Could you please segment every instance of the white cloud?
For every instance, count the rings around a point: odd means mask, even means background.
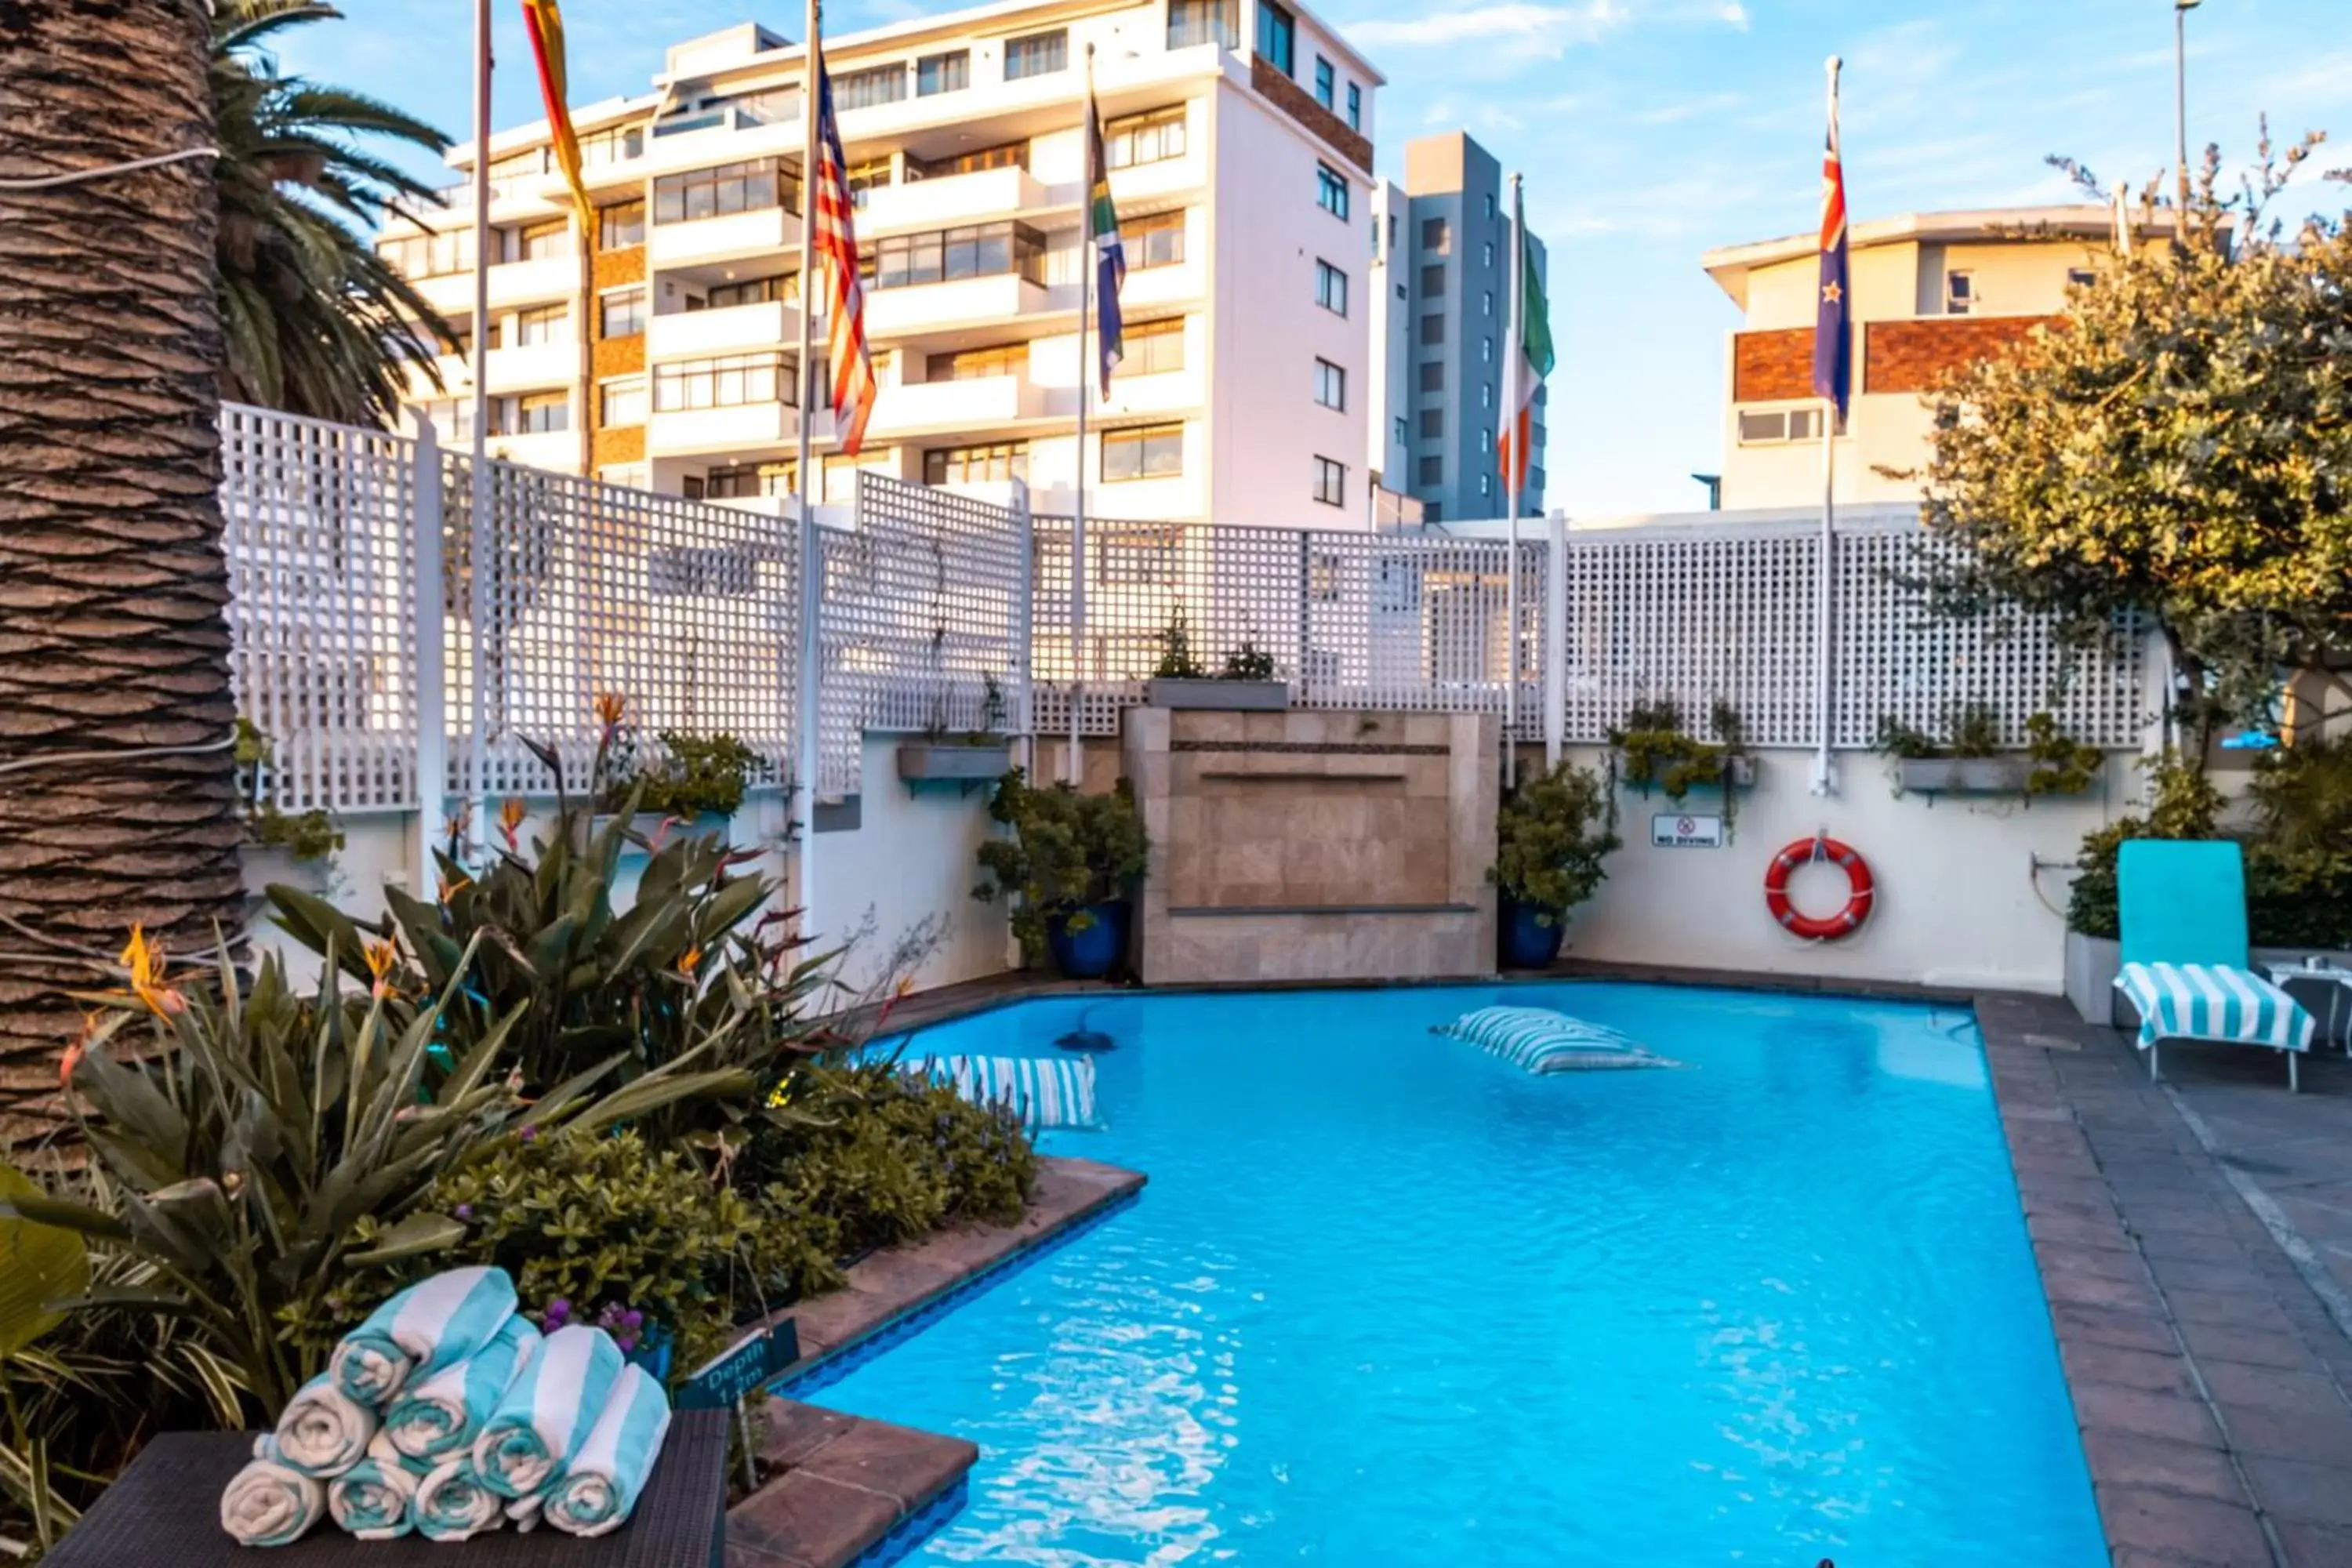
[[[1440,47],[1469,43],[1503,41],[1553,58],[1574,46],[1594,44],[1628,18],[1617,0],[1586,0],[1580,5],[1549,5],[1531,0],[1498,0],[1408,18],[1364,21],[1345,28],[1351,43],[1369,48],[1386,47]]]
[[[1717,14],[1719,19],[1737,30],[1743,32],[1748,31],[1750,24],[1750,14],[1741,0],[1724,0],[1717,9]]]

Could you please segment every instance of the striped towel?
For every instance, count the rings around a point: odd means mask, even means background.
[[[392,1444],[406,1458],[436,1459],[460,1448],[469,1448],[504,1394],[542,1342],[540,1332],[527,1319],[511,1315],[485,1346],[475,1354],[420,1381],[415,1381],[385,1408],[384,1424]]]
[[[271,1459],[256,1458],[233,1478],[223,1493],[220,1508],[221,1528],[242,1546],[273,1547],[289,1544],[308,1531],[326,1512],[324,1484]]]
[[[975,1104],[1007,1106],[1032,1130],[1096,1129],[1100,1126],[1096,1098],[1096,1069],[1093,1058],[1082,1056],[1050,1058],[968,1055],[925,1058],[920,1069],[935,1080],[950,1084],[960,1097]]]
[[[1619,1031],[1547,1009],[1497,1005],[1475,1010],[1434,1031],[1465,1039],[1532,1074],[1674,1067],[1681,1064],[1654,1054]]]
[[[388,1433],[379,1432],[361,1461],[328,1483],[327,1506],[337,1526],[361,1540],[389,1540],[406,1534],[413,1529],[412,1500],[423,1477],[433,1468],[429,1463],[408,1458],[393,1447]]]
[[[559,1480],[569,1459],[584,1443],[625,1364],[623,1354],[605,1330],[573,1324],[548,1336],[504,1394],[476,1441],[472,1455],[482,1483],[506,1499],[521,1499]]]
[[[594,1537],[616,1529],[628,1518],[654,1468],[671,1420],[669,1403],[658,1381],[636,1365],[629,1365],[616,1382],[601,1415],[562,1479],[547,1495],[545,1515],[549,1523],[576,1536]]]
[[[383,1303],[337,1345],[330,1365],[339,1389],[362,1404],[380,1406],[389,1402],[407,1382],[430,1375],[478,1352],[515,1311],[516,1293],[507,1271],[494,1267],[473,1267],[446,1271],[403,1290]]]
[[[278,1463],[303,1475],[322,1479],[338,1476],[360,1461],[379,1427],[376,1410],[348,1396],[335,1385],[332,1375],[323,1373],[302,1386],[289,1401],[273,1430],[257,1442],[257,1458]]]
[[[2315,1034],[2315,1021],[2286,992],[2258,974],[2239,967],[2214,963],[2133,963],[2123,965],[2116,982],[2142,1018],[2137,1044],[2142,1050],[2171,1038],[2246,1044],[2284,1050],[2309,1051]]]
[[[435,1542],[461,1542],[504,1524],[503,1499],[481,1482],[470,1455],[460,1451],[445,1458],[419,1480],[410,1506],[410,1520],[417,1532]]]

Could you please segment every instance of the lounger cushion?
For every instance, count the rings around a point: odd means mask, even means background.
[[[1001,1104],[1010,1107],[1032,1131],[1099,1128],[1094,1060],[1085,1056],[1042,1058],[968,1055],[928,1058],[923,1067],[934,1079],[951,1084],[961,1097],[976,1104]]]
[[[2308,1051],[2315,1036],[2315,1019],[2285,992],[2253,972],[2234,966],[2205,963],[2134,963],[2124,964],[2115,984],[2129,998],[2142,1020],[2137,1044],[2144,1050],[2167,1038],[2246,1044],[2278,1049]]]
[[[1530,1073],[1652,1068],[1676,1065],[1654,1054],[1618,1031],[1549,1009],[1497,1005],[1475,1010],[1437,1030],[1476,1045]]]

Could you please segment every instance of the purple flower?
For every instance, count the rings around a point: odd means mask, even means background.
[[[462,1222],[470,1222],[473,1217],[473,1208],[470,1204],[461,1203],[455,1206],[454,1215],[457,1219]]]
[[[562,1326],[569,1319],[571,1309],[568,1300],[560,1297],[551,1300],[542,1315],[542,1327],[551,1330]]]
[[[634,1333],[642,1327],[644,1320],[642,1311],[633,1309],[622,1313],[621,1321],[624,1327]]]
[[[535,1125],[527,1124],[520,1130],[520,1137],[521,1141],[527,1143],[535,1140],[537,1130]]]
[[[637,1342],[635,1335],[624,1333],[616,1339],[617,1348],[625,1353],[635,1351]]]

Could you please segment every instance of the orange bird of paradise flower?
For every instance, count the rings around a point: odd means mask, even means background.
[[[390,939],[365,944],[362,953],[373,981],[372,994],[376,1000],[383,1000],[397,993],[397,986],[394,984],[390,977],[398,962],[397,947]]]
[[[523,798],[510,796],[502,801],[499,816],[499,829],[510,853],[518,849],[518,831],[527,816],[528,807]]]
[[[162,945],[149,942],[142,925],[134,924],[130,941],[119,960],[129,970],[131,990],[150,1011],[160,1016],[175,1016],[186,1010],[185,997],[164,982],[168,959]]]
[[[596,694],[593,703],[594,715],[607,730],[616,729],[623,723],[626,713],[626,699],[623,693],[616,691],[604,691]]]

